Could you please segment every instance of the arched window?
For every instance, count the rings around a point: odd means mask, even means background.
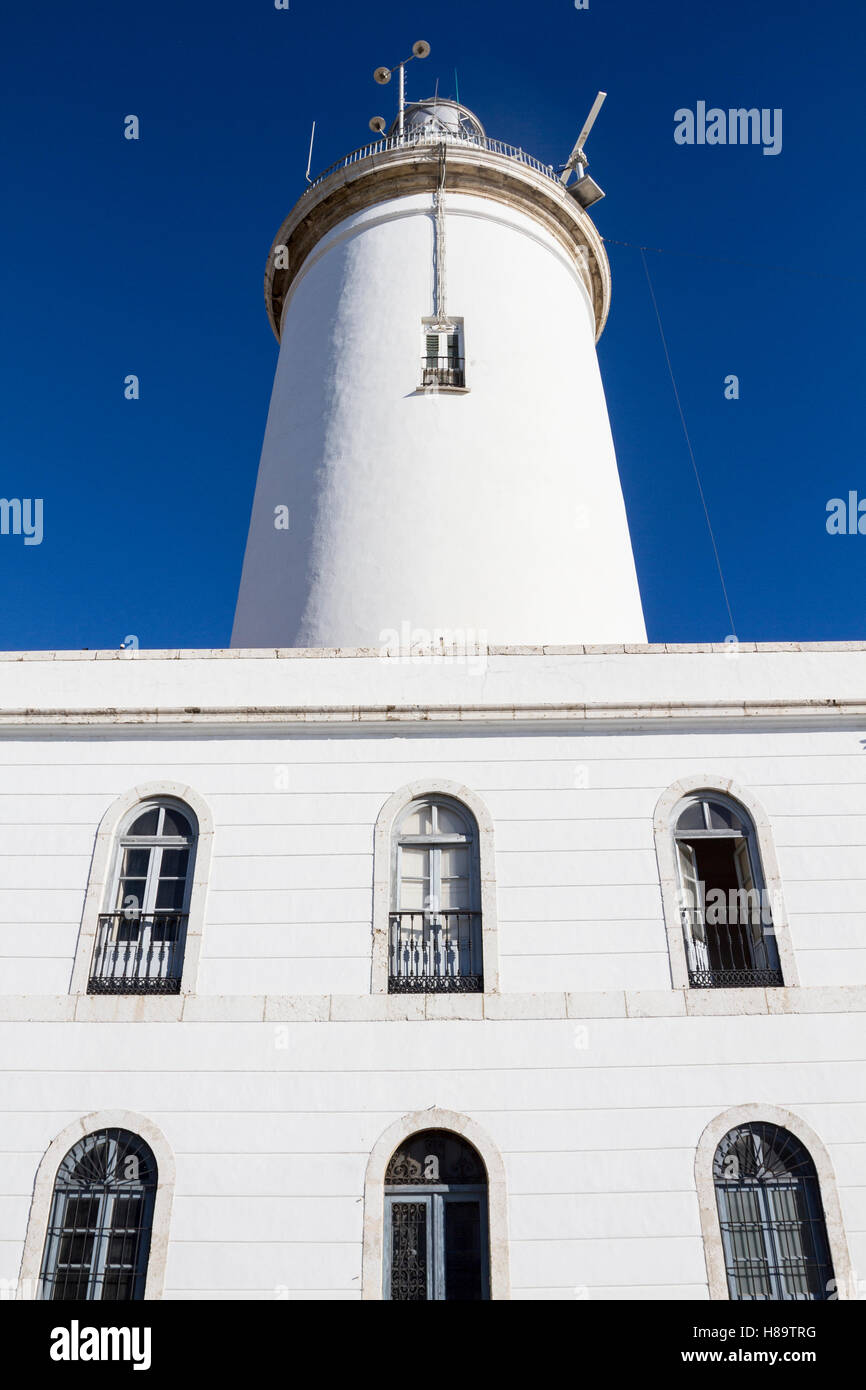
[[[119,835],[106,910],[100,915],[88,987],[88,993],[179,993],[181,983],[196,842],[194,819],[189,809],[171,800],[137,804]]]
[[[470,812],[456,800],[445,797],[418,798],[408,805],[396,823],[393,846],[391,909],[389,915],[388,992],[483,992],[482,937],[477,826]]]
[[[62,1160],[57,1173],[42,1264],[39,1297],[45,1300],[138,1300],[144,1297],[157,1175],[156,1163],[150,1148],[137,1135],[121,1129],[104,1129],[81,1138]]]
[[[836,1288],[817,1173],[812,1159],[802,1143],[787,1130],[771,1123],[749,1123],[728,1131],[716,1149],[713,1172],[730,1299],[796,1301],[829,1299]]]
[[[385,1223],[384,1298],[393,1301],[477,1301],[489,1298],[489,1250],[486,1169],[476,1149],[454,1132],[427,1129],[404,1141],[392,1155],[385,1175]]]
[[[675,831],[680,893],[680,909],[690,985],[700,987],[781,986],[783,982],[774,932],[771,906],[763,877],[754,826],[747,812],[738,803],[715,792],[699,792],[684,799],[675,811]]]

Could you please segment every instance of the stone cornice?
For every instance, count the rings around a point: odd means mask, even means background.
[[[377,152],[340,168],[305,193],[294,206],[275,237],[267,263],[264,291],[269,321],[279,342],[283,306],[292,284],[315,245],[344,219],[375,204],[419,193],[433,193],[437,185],[440,145],[415,144]],[[610,302],[610,268],[603,242],[592,220],[560,183],[511,157],[469,144],[449,142],[447,146],[447,191],[488,197],[523,213],[543,225],[565,250],[587,287],[593,303],[598,341],[606,321]],[[275,248],[286,247],[288,268],[275,268]]]
[[[0,710],[0,729],[15,729],[89,727],[104,725],[178,727],[194,725],[213,727],[309,725],[390,725],[396,723],[420,724],[511,725],[518,723],[583,723],[619,721],[629,724],[664,721],[703,723],[736,720],[796,723],[804,719],[814,720],[866,722],[866,701],[814,700],[792,701],[714,701],[683,703],[570,704],[398,705],[258,705],[125,708],[41,708]]]

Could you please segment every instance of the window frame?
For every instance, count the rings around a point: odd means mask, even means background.
[[[766,967],[752,965],[755,974],[762,970],[781,972],[773,912],[769,923],[764,921],[767,898],[767,891],[755,825],[747,809],[728,794],[704,790],[689,793],[674,808],[672,818],[676,857],[681,922],[689,976],[689,988],[784,988],[784,977],[774,983],[770,981],[718,986],[709,981],[702,982],[692,979],[693,975],[714,973],[709,961],[707,932],[714,925],[707,921],[706,897],[701,891],[697,859],[693,852],[691,856],[695,874],[695,901],[692,921],[687,923],[688,908],[684,902],[687,886],[683,876],[683,845],[691,849],[693,841],[731,842],[734,872],[739,880],[744,876],[737,858],[743,850],[752,890],[740,883],[741,891],[757,891],[761,928],[760,939],[767,961]],[[720,805],[739,821],[741,828],[709,825],[711,803]],[[680,828],[680,822],[689,807],[700,806],[704,823],[703,828]],[[751,950],[758,945],[752,929]],[[704,958],[699,962],[702,944]],[[742,973],[749,973],[745,966]],[[700,934],[696,929],[700,923]]]
[[[713,1301],[748,1301],[730,1299],[726,1262],[716,1194],[714,1164],[719,1145],[731,1131],[752,1124],[775,1125],[791,1134],[805,1149],[814,1166],[824,1217],[824,1224],[835,1280],[833,1299],[844,1300],[858,1297],[859,1291],[848,1248],[833,1165],[828,1151],[818,1134],[798,1115],[782,1107],[761,1103],[750,1103],[729,1108],[713,1117],[700,1136],[695,1153],[695,1181],[699,1207],[709,1298]]]
[[[425,849],[430,855],[430,872],[428,876],[431,904],[422,910],[434,912],[441,909],[441,852],[442,848],[465,847],[469,850],[469,892],[470,904],[465,911],[481,912],[480,893],[480,880],[477,825],[465,806],[454,798],[439,794],[417,797],[408,803],[395,823],[392,845],[391,875],[392,879],[392,910],[401,910],[402,864],[402,851],[404,847]],[[426,806],[437,809],[443,805],[457,815],[463,823],[466,833],[433,831],[430,835],[412,835],[402,832],[400,827],[416,807]]]
[[[422,383],[418,390],[423,393],[440,391],[444,392],[465,393],[469,390],[465,346],[465,333],[464,318],[448,314],[446,328],[436,316],[423,317],[421,321],[421,349]],[[435,359],[430,354],[430,339],[437,337],[437,351]],[[437,376],[441,373],[449,377],[456,372],[458,379],[455,383],[450,380],[440,381]],[[434,380],[427,381],[428,373],[436,373]]]
[[[709,797],[732,801],[748,814],[754,829],[764,884],[772,905],[773,927],[784,989],[797,988],[800,982],[790,932],[780,873],[769,820],[761,805],[749,790],[715,772],[700,772],[683,777],[669,786],[660,796],[654,813],[654,833],[664,922],[667,935],[671,988],[684,991],[692,998],[712,995],[716,997],[716,1004],[707,1006],[717,1010],[721,999],[744,999],[755,994],[755,986],[714,989],[692,988],[689,983],[688,966],[680,912],[679,879],[675,833],[677,808],[682,801],[696,793],[706,793]]]
[[[109,805],[97,829],[70,983],[70,994],[86,997],[89,1017],[114,1017],[124,996],[137,1015],[160,1017],[173,996],[155,995],[87,994],[101,915],[110,910],[106,905],[114,880],[119,835],[138,805],[159,800],[176,802],[189,821],[195,834],[195,858],[188,884],[189,894],[180,996],[195,993],[201,954],[209,873],[214,835],[214,822],[209,806],[196,790],[184,784],[166,781],[155,781],[133,787]]]
[[[371,993],[388,995],[390,926],[394,877],[393,845],[395,828],[402,814],[412,802],[426,797],[451,799],[473,819],[477,835],[478,897],[481,918],[481,944],[483,993],[419,994],[416,998],[436,999],[435,1009],[443,1016],[473,1008],[471,1001],[499,992],[499,974],[494,829],[490,812],[480,798],[469,787],[444,779],[424,779],[406,785],[391,795],[380,810],[373,832],[373,922],[371,962]],[[404,1007],[408,996],[395,996],[395,1009],[401,999]]]
[[[105,907],[106,912],[125,911],[125,903],[110,904],[117,899],[126,849],[147,849],[149,853],[143,900],[136,910],[139,916],[153,915],[161,911],[188,913],[194,875],[197,838],[195,819],[186,805],[175,798],[160,798],[138,803],[125,818],[125,828],[121,828],[117,836]],[[161,871],[165,850],[180,849],[189,849],[189,858],[184,879],[183,903],[179,908],[159,909],[155,901],[162,878]],[[165,810],[176,810],[187,820],[190,830],[189,836],[169,836],[160,833],[159,826],[164,823]],[[158,810],[158,828],[156,834],[136,836],[130,832],[140,817],[153,809]]]
[[[33,1301],[38,1299],[41,1269],[58,1169],[78,1140],[102,1130],[117,1129],[131,1132],[147,1146],[155,1161],[157,1178],[151,1224],[151,1238],[144,1293],[144,1301],[160,1300],[164,1288],[176,1170],[173,1152],[161,1130],[146,1116],[125,1110],[102,1110],[78,1118],[65,1127],[53,1140],[44,1154],[36,1172],[16,1295],[20,1300]]]
[[[58,1166],[55,1176],[37,1296],[40,1301],[73,1301],[118,1302],[141,1301],[142,1294],[124,1300],[96,1298],[92,1295],[103,1283],[115,1234],[114,1218],[119,1200],[134,1193],[139,1194],[140,1208],[139,1235],[144,1237],[135,1253],[136,1257],[131,1276],[133,1288],[145,1289],[153,1235],[153,1218],[159,1175],[155,1157],[141,1137],[132,1131],[115,1128],[103,1128],[88,1133],[73,1144]],[[76,1210],[68,1221],[69,1207],[83,1196],[72,1184],[59,1186],[64,1167],[80,1148],[76,1166],[101,1139],[111,1147],[115,1173],[120,1136],[135,1139],[153,1164],[153,1182],[135,1186],[125,1193],[119,1183],[104,1186],[88,1199],[97,1203],[97,1216],[82,1222]],[[75,1300],[46,1296],[46,1289],[54,1289],[60,1268],[86,1270],[86,1292],[82,1301],[79,1293]],[[90,1232],[94,1228],[88,1258],[75,1262],[67,1259],[61,1267],[60,1257],[65,1240]]]
[[[181,992],[190,904],[194,880],[198,837],[197,820],[190,807],[176,797],[154,797],[136,803],[123,818],[115,838],[103,909],[100,913],[88,986],[88,994],[111,996],[132,995],[139,997]],[[181,908],[159,908],[156,902],[163,879],[161,872],[165,851],[186,850],[188,855]],[[123,874],[128,850],[148,851],[148,859],[141,902],[132,907],[120,890],[123,881],[135,882],[141,875]],[[128,958],[131,951],[141,960],[157,963],[157,973],[127,974],[125,969],[115,978],[116,988],[111,988],[112,977],[96,974],[98,955],[101,970],[110,961]],[[166,812],[172,811],[183,817],[189,828],[189,836],[170,836],[162,833]],[[157,829],[154,834],[137,836],[131,833],[135,824],[152,810],[157,810]],[[160,988],[162,965],[177,967],[177,954],[181,961],[177,988]],[[159,929],[159,916],[178,919],[170,925],[165,921]],[[102,982],[100,986],[93,988],[94,979]],[[109,928],[108,919],[118,919]]]

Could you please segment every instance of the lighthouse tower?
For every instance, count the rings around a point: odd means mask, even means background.
[[[646,636],[623,499],[595,347],[608,313],[611,274],[602,241],[590,217],[553,168],[487,135],[477,117],[459,103],[438,99],[409,105],[386,137],[346,157],[309,186],[280,228],[269,256],[265,284],[268,315],[280,345],[232,638],[234,647],[380,647],[409,632],[413,642],[517,644],[642,643]]]

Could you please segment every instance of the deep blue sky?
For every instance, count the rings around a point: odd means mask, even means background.
[[[44,498],[45,532],[40,547],[0,535],[0,649],[115,647],[131,632],[144,648],[227,646],[276,355],[261,296],[265,259],[277,227],[303,189],[311,120],[317,119],[316,171],[367,140],[370,115],[391,115],[395,91],[374,86],[372,68],[404,57],[416,37],[430,40],[432,57],[409,68],[409,97],[452,92],[456,67],[461,96],[493,134],[555,164],[565,160],[597,88],[610,94],[588,146],[591,171],[608,196],[593,212],[613,263],[613,308],[599,352],[651,641],[723,640],[730,629],[638,251],[617,241],[666,250],[647,255],[741,640],[866,639],[866,536],[828,536],[826,500],[866,488],[863,418],[864,330],[862,63],[866,37],[863,0],[729,0],[722,6],[683,0],[595,0],[582,12],[569,0],[367,4],[293,0],[287,13],[268,0],[78,4],[53,1],[6,7],[0,94],[3,127],[1,496]],[[783,108],[783,152],[772,158],[756,147],[680,147],[673,142],[674,110],[697,104]],[[141,140],[123,140],[123,116],[140,116]],[[141,377],[141,400],[123,400],[125,374]],[[739,375],[740,400],[724,400],[726,374]]]

